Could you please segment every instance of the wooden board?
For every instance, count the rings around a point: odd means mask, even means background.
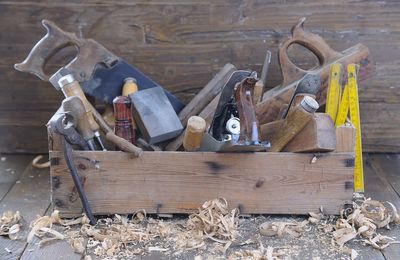
[[[204,201],[224,196],[232,207],[239,207],[242,213],[299,214],[306,214],[310,211],[317,211],[321,205],[329,214],[338,214],[341,206],[344,202],[352,199],[353,185],[353,155],[349,153],[339,153],[321,154],[315,163],[311,163],[314,154],[268,153],[234,154],[220,153],[146,152],[141,158],[131,159],[128,154],[120,152],[74,152],[76,166],[80,174],[89,201],[95,214],[129,213],[144,208],[149,213],[189,213],[195,211]],[[67,216],[76,215],[82,213],[81,204],[61,152],[51,150],[50,155],[52,165],[51,169],[52,189],[52,201],[55,207]]]
[[[82,254],[75,253],[72,248],[69,244],[67,239],[56,241],[50,243],[45,246],[39,246],[40,239],[35,236],[31,244],[27,244],[22,255],[20,259],[25,260],[48,259],[54,259],[54,256],[57,255],[57,259],[62,260],[78,260],[82,259]],[[52,226],[57,230],[63,234],[62,227],[58,226]],[[51,206],[47,211],[45,215],[49,215],[53,212]]]
[[[61,96],[50,84],[42,82],[34,76],[18,72],[12,68],[13,64],[22,61],[32,47],[46,33],[40,23],[40,19],[51,19],[67,31],[74,31],[83,36],[93,38],[140,69],[161,84],[187,102],[197,90],[204,86],[225,63],[230,62],[240,69],[254,69],[260,72],[266,49],[272,50],[272,59],[267,84],[268,88],[280,84],[281,77],[277,61],[278,44],[289,35],[290,29],[301,16],[307,16],[306,28],[320,35],[336,50],[343,50],[360,42],[368,46],[376,62],[376,74],[370,80],[360,83],[360,103],[364,151],[400,152],[400,113],[399,75],[400,55],[398,48],[400,41],[400,1],[363,1],[349,2],[341,1],[307,0],[300,3],[293,1],[183,1],[179,0],[157,1],[116,1],[109,0],[68,2],[44,0],[32,1],[1,1],[0,6],[0,56],[0,110],[6,114],[0,117],[0,133],[9,133],[14,126],[22,127],[18,135],[0,135],[0,151],[10,151],[46,152],[45,130],[35,126],[44,125],[48,119],[37,115],[52,114],[60,106]],[[291,55],[300,66],[311,68],[315,63],[315,57],[301,53]],[[27,111],[34,115],[28,120],[21,120],[21,116],[14,116]],[[53,64],[63,65],[62,58],[54,60]],[[43,141],[31,144],[32,137]],[[21,143],[19,147],[13,146],[15,142]]]
[[[400,173],[399,169],[400,165],[400,160],[399,156],[394,154],[393,155],[383,154],[381,155],[372,155],[368,156],[369,165],[374,171],[376,175],[379,179],[372,180],[366,176],[368,178],[367,187],[368,189],[368,185],[375,187],[376,193],[369,192],[367,191],[367,195],[373,198],[378,197],[383,201],[387,201],[391,202],[400,210]],[[381,252],[384,254],[386,260],[397,260],[400,255],[400,247],[397,243],[388,247]],[[400,237],[400,227],[392,227],[392,230],[386,230],[382,233],[390,237],[395,237],[398,241]]]
[[[44,169],[40,170],[32,168],[32,166],[28,165],[17,182],[16,182],[14,186],[0,202],[1,212],[9,210],[15,211],[19,210],[23,218],[21,232],[18,233],[20,240],[11,240],[4,237],[0,237],[0,259],[16,259],[20,257],[26,246],[26,237],[29,231],[29,226],[30,222],[37,218],[38,215],[41,216],[46,212],[50,204],[50,191],[49,174],[48,169]],[[8,248],[11,252],[10,254],[3,248]]]
[[[18,179],[24,170],[33,158],[33,156],[27,155],[1,155],[0,157],[5,159],[0,159],[0,201],[2,200],[15,184]]]

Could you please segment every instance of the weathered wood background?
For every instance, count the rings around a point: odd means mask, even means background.
[[[0,1],[0,152],[43,152],[47,150],[46,129],[44,125],[60,104],[61,96],[52,86],[31,75],[14,71],[13,64],[22,61],[33,46],[46,32],[39,21],[46,19],[52,20],[62,28],[95,39],[145,72],[168,89],[186,101],[193,96],[194,92],[206,84],[215,73],[227,62],[231,62],[239,68],[260,70],[264,54],[267,48],[274,53],[268,83],[269,87],[279,84],[281,77],[276,55],[279,43],[288,36],[292,25],[302,16],[307,16],[306,28],[322,36],[335,50],[343,50],[360,42],[369,47],[375,59],[377,67],[375,76],[369,80],[361,83],[360,95],[363,145],[365,151],[400,152],[400,95],[398,82],[400,78],[400,1],[345,1],[341,0],[297,1],[293,0],[257,1],[236,0],[232,1],[184,1],[180,0],[156,1],[111,1],[101,0],[79,1]],[[306,67],[312,65],[313,59],[305,58],[300,64]],[[303,54],[294,55],[301,58]]]

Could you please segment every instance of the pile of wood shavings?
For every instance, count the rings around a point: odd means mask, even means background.
[[[392,238],[382,235],[377,232],[379,228],[385,228],[390,229],[390,223],[400,225],[400,216],[398,215],[396,207],[391,202],[386,202],[387,206],[383,203],[375,200],[367,199],[365,200],[353,202],[353,210],[349,215],[344,211],[341,212],[341,216],[337,221],[333,233],[333,242],[337,244],[340,249],[344,247],[345,243],[359,236],[362,238],[364,243],[373,247],[373,248],[381,250],[392,244],[400,243],[400,241],[396,241]]]
[[[302,236],[305,231],[307,224],[315,224],[319,230],[321,230],[332,238],[331,243],[334,248],[340,252],[350,255],[351,259],[355,259],[358,255],[357,251],[346,246],[346,243],[360,237],[362,242],[366,245],[370,245],[376,249],[381,250],[392,244],[400,243],[400,241],[395,241],[393,238],[379,234],[378,231],[381,228],[385,228],[390,229],[390,224],[400,224],[400,217],[395,206],[389,202],[383,203],[375,200],[365,199],[353,201],[353,208],[348,212],[342,210],[339,218],[335,219],[330,216],[326,216],[321,213],[310,213],[309,219],[301,222],[294,221],[292,222],[266,222],[260,225],[260,234],[267,236],[275,236],[280,237],[287,235],[295,238]]]
[[[35,236],[41,239],[39,243],[39,246],[47,245],[46,244],[55,240],[62,240],[68,238],[65,235],[53,228],[53,224],[58,224],[62,226],[67,227],[78,224],[85,224],[89,223],[89,219],[85,216],[78,218],[74,220],[62,220],[59,215],[59,211],[55,210],[50,216],[45,216],[39,217],[30,224],[31,230],[27,237],[27,242],[32,243]]]
[[[237,229],[239,221],[238,217],[239,213],[238,209],[229,210],[227,201],[223,198],[205,202],[199,209],[198,213],[190,215],[187,223],[187,227],[194,237],[199,237],[203,241],[205,237],[217,242],[225,244],[224,251],[235,241],[238,233]]]
[[[20,231],[20,227],[21,227],[20,221],[22,218],[18,210],[14,213],[15,212],[9,211],[5,211],[7,212],[4,212],[0,219],[0,236],[7,236],[12,240],[16,240],[18,237],[18,232]]]
[[[197,213],[190,215],[186,221],[166,221],[147,218],[144,210],[135,212],[131,218],[117,214],[111,218],[99,219],[95,226],[89,225],[88,219],[84,216],[76,220],[68,221],[60,219],[58,211],[53,212],[51,216],[40,217],[31,223],[32,229],[27,239],[30,244],[35,236],[41,239],[38,245],[42,246],[52,241],[66,239],[76,253],[90,252],[102,258],[127,258],[137,255],[144,255],[149,252],[157,251],[176,255],[189,250],[205,247],[205,241],[209,239],[223,245],[222,252],[226,250],[237,237],[238,215],[238,209],[229,210],[226,199],[221,198],[205,202],[199,209]],[[63,233],[55,230],[54,224],[62,225],[65,229]],[[81,226],[70,227],[77,224]],[[87,238],[87,244],[84,243]]]

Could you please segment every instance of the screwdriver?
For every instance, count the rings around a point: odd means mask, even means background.
[[[80,98],[83,103],[85,109],[86,115],[85,117],[89,124],[90,128],[94,133],[95,138],[97,142],[100,146],[103,151],[107,151],[101,139],[99,131],[99,126],[96,122],[93,117],[92,111],[92,107],[82,90],[79,82],[75,80],[72,74],[68,74],[58,79],[58,83],[65,97],[76,96]]]

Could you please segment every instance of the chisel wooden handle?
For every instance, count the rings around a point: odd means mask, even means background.
[[[75,80],[72,74],[68,74],[68,75],[61,77],[58,82],[60,86],[65,97],[78,96],[82,101],[87,115],[87,119],[89,123],[90,127],[93,131],[97,131],[99,130],[99,126],[94,119],[92,113],[92,107],[88,100],[86,98],[78,81]]]
[[[272,136],[270,140],[271,144],[270,152],[278,152],[282,150],[288,142],[292,140],[308,123],[312,119],[314,112],[318,109],[319,105],[313,98],[307,96],[303,98],[300,104],[292,110],[290,110],[279,131],[276,131]]]
[[[138,88],[136,79],[131,77],[129,77],[124,79],[124,84],[122,90],[122,96],[128,96],[130,94],[138,91]]]
[[[84,104],[80,98],[76,96],[71,96],[63,100],[62,105],[64,111],[67,117],[68,118],[73,120],[73,124],[75,125],[77,130],[82,136],[88,144],[91,150],[95,150],[95,147],[93,139],[95,135],[94,131],[92,130],[88,120],[89,114],[85,110]]]
[[[200,149],[202,137],[206,128],[206,121],[202,118],[198,116],[193,116],[188,119],[188,120],[186,129],[184,135],[183,141],[183,145],[185,149],[185,151],[195,151],[199,149]]]
[[[136,79],[132,77],[129,77],[124,79],[124,84],[122,90],[122,96],[128,97],[128,95],[134,93],[138,91],[138,88]],[[133,118],[132,119],[132,123],[131,124],[134,132],[137,128],[137,126]]]

